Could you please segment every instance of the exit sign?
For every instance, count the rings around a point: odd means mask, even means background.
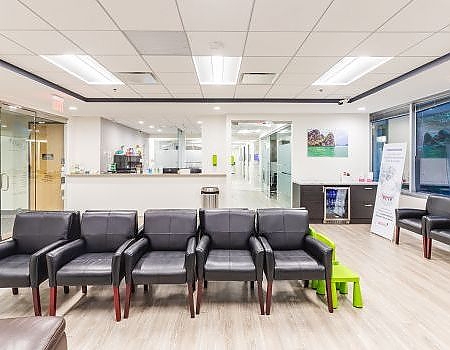
[[[64,99],[61,97],[56,95],[52,95],[52,109],[60,113],[63,113],[64,111]]]

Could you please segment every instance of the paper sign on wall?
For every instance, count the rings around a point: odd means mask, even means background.
[[[371,232],[386,238],[392,240],[395,226],[395,210],[398,206],[400,195],[402,182],[402,178],[405,161],[406,149],[406,143],[393,143],[384,145],[376,198],[371,228]]]

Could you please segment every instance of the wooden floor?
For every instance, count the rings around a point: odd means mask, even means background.
[[[370,234],[368,225],[312,225],[317,229],[334,239],[337,244],[337,256],[340,261],[360,273],[362,290],[365,305],[363,309],[352,308],[350,288],[348,297],[340,296],[340,308],[329,314],[323,299],[318,297],[312,289],[303,289],[300,282],[275,282],[272,316],[260,316],[256,293],[251,291],[248,284],[238,282],[228,283],[211,282],[205,294],[201,314],[194,319],[190,318],[186,303],[185,286],[153,286],[147,294],[139,287],[133,297],[129,319],[116,323],[113,314],[112,290],[108,287],[90,287],[85,297],[78,288],[71,288],[70,294],[65,295],[58,289],[58,313],[66,318],[69,349],[296,349],[449,349],[450,339],[450,252],[446,247],[436,244],[433,249],[433,257],[430,261],[422,258],[420,238],[402,231],[400,246],[394,246],[391,242]],[[22,288],[16,297],[7,289],[1,289],[0,294],[0,314],[2,318],[33,314],[30,291]],[[43,310],[48,308],[48,289],[45,281],[41,288]],[[122,297],[126,294],[121,287]]]

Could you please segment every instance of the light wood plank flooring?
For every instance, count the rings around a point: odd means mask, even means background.
[[[69,349],[305,349],[449,349],[450,339],[450,253],[447,247],[435,244],[431,261],[422,258],[421,241],[418,236],[402,232],[400,246],[394,246],[391,242],[370,234],[368,225],[312,225],[336,241],[338,259],[360,273],[362,290],[365,306],[362,310],[353,308],[351,302],[351,287],[349,296],[340,296],[340,308],[329,314],[323,299],[317,296],[313,290],[303,288],[300,282],[275,282],[272,315],[260,316],[256,292],[251,291],[248,284],[237,282],[211,282],[205,294],[201,314],[194,319],[190,318],[186,303],[185,286],[153,286],[147,294],[139,287],[133,297],[129,319],[116,323],[113,314],[112,291],[110,287],[89,287],[87,296],[83,296],[78,288],[71,288],[70,294],[64,295],[61,287],[58,291],[58,314],[66,317]],[[20,288],[19,295],[13,296],[9,289],[1,289],[0,294],[0,318],[33,315],[30,290]],[[43,308],[46,312],[48,304],[48,289],[45,281],[41,288]]]

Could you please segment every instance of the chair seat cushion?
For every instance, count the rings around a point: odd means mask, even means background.
[[[450,245],[450,229],[435,229],[430,231],[430,238],[437,240],[443,243],[448,244]]]
[[[107,285],[112,283],[112,276],[111,272],[112,266],[112,259],[113,253],[86,253],[76,258],[65,265],[56,273],[57,285]]]
[[[422,234],[422,220],[419,218],[406,218],[398,220],[398,226],[400,227],[419,234]]]
[[[256,270],[250,251],[246,250],[229,250],[215,249],[210,251],[205,266],[205,280],[225,281],[229,280],[234,281],[256,281]]]
[[[29,269],[30,259],[30,255],[24,255],[12,255],[2,259],[0,259],[0,288],[17,287],[30,287],[30,276]]]
[[[323,279],[325,278],[325,269],[323,265],[319,263],[304,250],[286,250],[282,251],[274,251],[275,264],[274,279],[279,280],[300,280]]]
[[[145,253],[135,266],[132,273],[133,282],[137,284],[181,284],[186,282],[185,255],[185,251],[150,251],[152,252]]]

